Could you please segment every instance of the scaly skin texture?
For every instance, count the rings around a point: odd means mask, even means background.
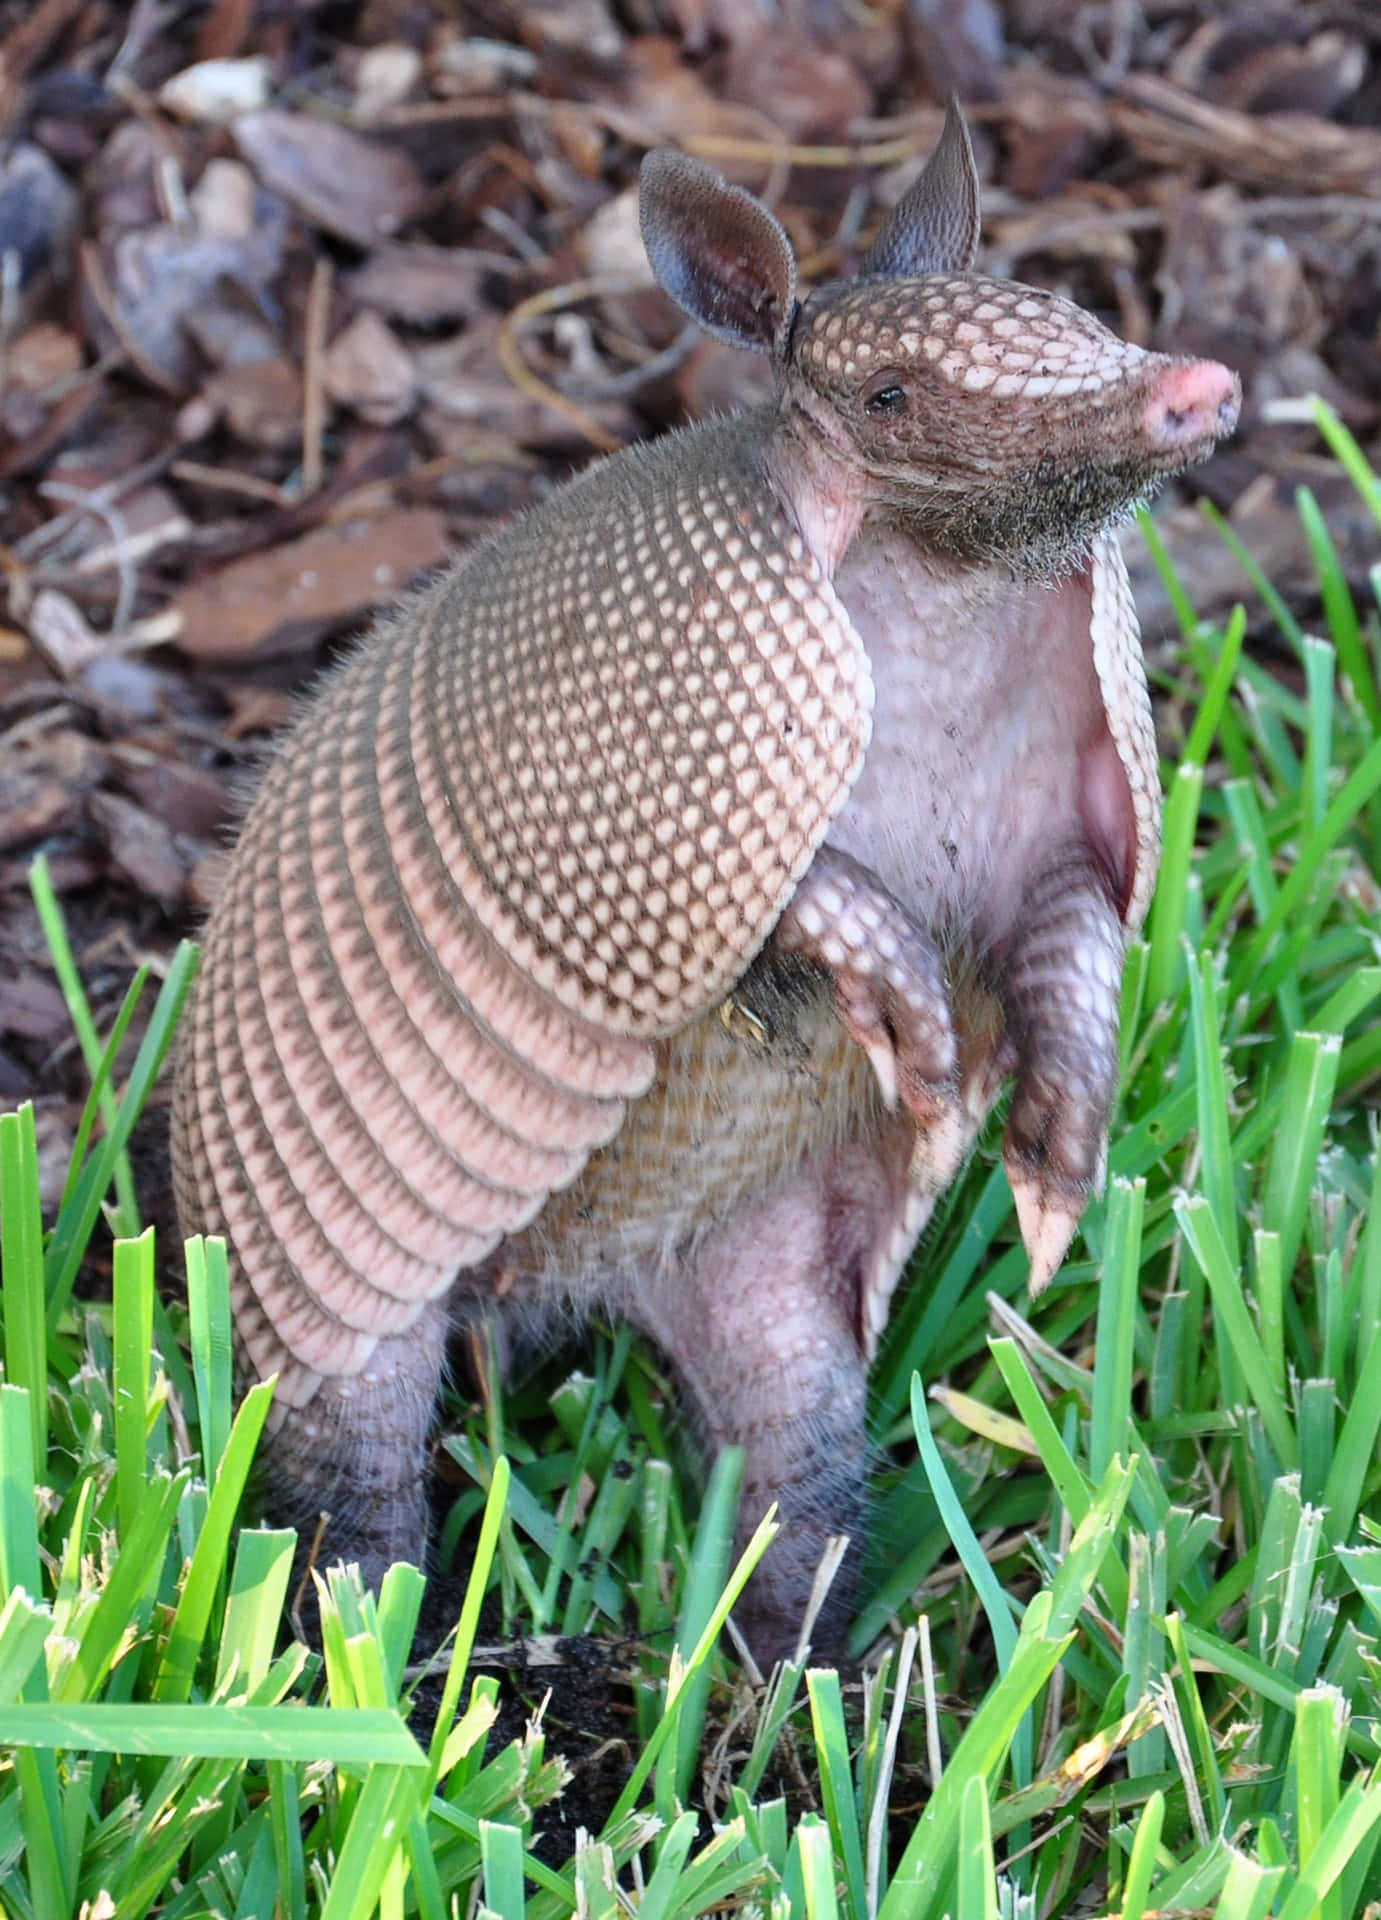
[[[399,612],[322,691],[264,779],[207,931],[202,970],[179,1050],[173,1160],[183,1229],[229,1236],[237,1336],[247,1373],[279,1375],[265,1461],[271,1510],[305,1528],[329,1511],[329,1545],[377,1581],[393,1558],[425,1551],[424,1461],[448,1327],[561,1303],[629,1317],[674,1361],[707,1444],[746,1447],[745,1532],[775,1498],[786,1522],[743,1611],[761,1655],[790,1649],[823,1544],[863,1518],[865,1374],[899,1273],[1007,1074],[1016,1080],[1006,1157],[1036,1285],[1053,1273],[1102,1164],[1116,1085],[1116,1018],[1124,938],[1141,923],[1155,872],[1159,817],[1154,739],[1127,583],[1110,525],[1165,474],[1203,457],[1236,417],[1237,385],[1224,369],[1129,348],[1063,299],[973,274],[977,187],[962,122],[953,114],[929,168],[887,222],[856,281],[798,298],[790,245],[766,209],[680,155],[651,155],[643,172],[644,234],[661,283],[715,334],[774,355],[777,403],[604,461]],[[817,1628],[817,1649],[837,1649],[849,1609],[846,1577]]]

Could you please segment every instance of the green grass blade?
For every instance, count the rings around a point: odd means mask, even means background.
[[[37,1601],[43,1592],[34,1490],[38,1471],[33,1450],[33,1424],[27,1390],[19,1385],[0,1385],[0,1577],[6,1597],[18,1587]]]
[[[1149,955],[1146,991],[1147,1006],[1154,1007],[1171,999],[1181,975],[1191,868],[1204,779],[1204,767],[1184,760],[1175,771],[1165,805],[1161,861],[1156,890],[1151,909],[1148,932]]]
[[[425,1767],[425,1757],[397,1712],[306,1706],[108,1704],[101,1702],[82,1705],[23,1703],[0,1705],[0,1745],[139,1755],[312,1763],[327,1758],[337,1765],[366,1766],[374,1762],[392,1769],[416,1770]]]
[[[1133,1453],[1130,1416],[1138,1287],[1146,1189],[1145,1181],[1112,1180],[1109,1191],[1101,1283],[1099,1288],[1094,1389],[1089,1456],[1090,1474],[1101,1481],[1116,1456]]]
[[[482,1820],[479,1829],[484,1878],[484,1905],[501,1920],[523,1920],[526,1908],[523,1869],[524,1846],[522,1832],[511,1825]]]
[[[1367,716],[1373,734],[1381,730],[1381,696],[1366,648],[1357,611],[1337,550],[1312,490],[1302,486],[1296,489],[1295,502],[1311,549],[1327,623],[1339,664]]]
[[[809,1671],[806,1678],[824,1811],[833,1847],[843,1871],[849,1912],[861,1915],[867,1911],[863,1839],[854,1793],[839,1676],[833,1669]]]
[[[239,1409],[212,1489],[205,1517],[154,1683],[153,1698],[161,1702],[185,1702],[192,1686],[195,1668],[225,1566],[231,1531],[274,1391],[272,1382],[259,1382],[248,1391]]]
[[[293,1530],[244,1529],[239,1533],[217,1657],[215,1691],[221,1697],[232,1684],[245,1696],[260,1687],[269,1670],[286,1598],[296,1540]]]
[[[743,1477],[744,1457],[742,1448],[727,1447],[720,1450],[712,1468],[691,1553],[676,1640],[677,1653],[687,1662],[715,1613],[731,1564],[733,1539]],[[699,1755],[710,1682],[708,1661],[702,1659],[688,1675],[681,1690],[678,1731],[672,1764],[659,1770],[656,1799],[659,1812],[668,1823],[687,1800]]]
[[[992,1826],[987,1785],[980,1777],[971,1777],[966,1785],[960,1806],[956,1915],[958,1920],[999,1920]]]
[[[352,1811],[326,1901],[322,1908],[322,1920],[365,1920],[373,1912],[384,1882],[404,1846],[408,1828],[418,1803],[418,1778],[408,1768],[383,1764],[371,1765],[362,1791]]]
[[[48,1365],[43,1266],[43,1240],[36,1133],[32,1103],[27,1103],[16,1113],[0,1115],[0,1303],[3,1307],[5,1378],[9,1384],[27,1391],[31,1428],[32,1457],[36,1463],[46,1460],[48,1440]]]
[[[1268,1867],[1251,1860],[1246,1855],[1233,1851],[1227,1875],[1214,1912],[1213,1920],[1265,1920],[1272,1906],[1275,1893],[1285,1875],[1284,1867]]]
[[[1164,1795],[1158,1791],[1150,1796],[1138,1822],[1124,1884],[1121,1920],[1143,1920],[1150,1892],[1151,1880],[1164,1823],[1165,1803]]]
[[[30,889],[72,1024],[78,1040],[108,1134],[116,1119],[116,1102],[107,1080],[119,1034],[107,1051],[99,1040],[67,934],[65,922],[45,857],[39,854],[30,867]],[[132,1170],[127,1152],[122,1148],[113,1155],[112,1171],[117,1197],[117,1237],[137,1238],[141,1229]],[[148,974],[144,968],[133,986],[119,1032],[123,1032]]]
[[[116,1165],[171,1044],[178,1016],[194,976],[197,954],[191,943],[183,942],[173,956],[113,1120],[96,1154],[87,1162],[69,1203],[62,1208],[45,1258],[45,1276],[48,1295],[48,1323],[51,1332],[66,1307],[80,1265]]]
[[[224,1240],[197,1235],[186,1242],[184,1252],[186,1269],[190,1343],[204,1469],[209,1483],[216,1474],[229,1437],[233,1416],[233,1344],[227,1252]]]
[[[154,1251],[153,1229],[148,1229],[137,1239],[118,1240],[114,1250],[114,1360],[115,1438],[119,1527],[123,1538],[132,1532],[145,1492],[149,1466],[147,1441],[150,1415],[150,1379],[153,1337]]]
[[[938,1905],[947,1877],[953,1873],[963,1795],[971,1778],[989,1778],[996,1772],[1037,1695],[1072,1642],[1073,1635],[1048,1640],[1043,1632],[1049,1618],[1048,1596],[1038,1595],[1028,1608],[1017,1650],[1008,1668],[978,1706],[909,1839],[878,1913],[878,1920],[938,1920]]]
[[[1180,1195],[1174,1201],[1174,1212],[1191,1252],[1208,1285],[1213,1301],[1214,1311],[1253,1400],[1260,1411],[1282,1469],[1297,1465],[1298,1450],[1295,1432],[1282,1399],[1276,1389],[1266,1355],[1243,1298],[1239,1271],[1232,1263],[1207,1200]]]
[[[1312,401],[1315,424],[1334,457],[1344,469],[1363,501],[1381,526],[1381,481],[1374,472],[1363,450],[1353,434],[1327,402],[1315,396]]]
[[[478,1542],[470,1571],[441,1702],[429,1746],[429,1793],[448,1774],[458,1755],[448,1758],[448,1744],[455,1724],[460,1695],[472,1653],[482,1605],[502,1527],[511,1477],[509,1462],[501,1455],[494,1463]]]
[[[1293,1038],[1288,1058],[1279,1125],[1276,1131],[1262,1204],[1262,1225],[1280,1236],[1282,1265],[1287,1273],[1292,1269],[1300,1247],[1304,1223],[1337,1078],[1341,1043],[1338,1036],[1300,1033]]]
[[[56,1698],[68,1706],[90,1698],[103,1679],[132,1623],[160,1582],[172,1527],[190,1476],[186,1468],[173,1478],[161,1473],[151,1478],[129,1534],[122,1538],[117,1561],[83,1633],[79,1647],[56,1690]]]
[[[838,1920],[839,1909],[834,1870],[834,1864],[828,1829],[816,1816],[808,1815],[801,1820],[796,1837],[805,1896],[805,1910],[809,1920]]]

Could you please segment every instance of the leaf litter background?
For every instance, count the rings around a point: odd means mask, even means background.
[[[1323,393],[1377,457],[1381,377],[1381,12],[1366,0],[1233,5],[1167,0],[520,0],[108,4],[106,0],[0,0],[0,1105],[37,1100],[45,1182],[57,1199],[85,1080],[27,889],[29,859],[46,852],[99,1018],[109,1021],[139,960],[161,961],[204,912],[241,795],[298,693],[383,603],[604,449],[764,392],[765,366],[698,337],[649,283],[637,235],[634,181],[642,152],[669,141],[704,156],[777,207],[812,278],[847,272],[934,142],[950,86],[968,107],[985,188],[984,266],[1066,291],[1140,343],[1219,357],[1242,369],[1248,401],[1237,441],[1160,507],[1192,601],[1208,616],[1249,592],[1237,564],[1192,504],[1205,492],[1307,618],[1313,577],[1292,494],[1302,480],[1317,491],[1346,564],[1362,579],[1375,547],[1353,491],[1320,456],[1302,396]],[[566,1674],[577,1746],[620,1734],[601,1658],[587,1687]],[[140,1200],[173,1245],[162,1112],[140,1134]],[[1134,537],[1130,551],[1153,666],[1171,624],[1163,589]],[[584,1788],[619,1760],[587,1751]]]

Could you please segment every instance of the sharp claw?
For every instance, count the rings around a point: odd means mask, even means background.
[[[859,1314],[865,1360],[870,1364],[875,1357],[888,1321],[893,1294],[917,1238],[930,1216],[933,1206],[933,1197],[908,1189],[901,1216],[876,1260],[861,1290]]]
[[[865,1050],[873,1068],[884,1104],[889,1112],[895,1112],[898,1104],[898,1081],[895,1051],[889,1043],[883,1040],[877,1040],[866,1045]]]
[[[1015,1204],[1021,1236],[1030,1261],[1029,1289],[1033,1298],[1043,1292],[1059,1269],[1082,1214],[1082,1205],[1069,1202],[1020,1161],[1009,1154],[1006,1158],[1007,1173]]]

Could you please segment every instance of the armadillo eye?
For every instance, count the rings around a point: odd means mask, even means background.
[[[897,416],[905,412],[908,402],[906,391],[895,371],[876,374],[865,388],[863,394],[863,404],[866,412],[875,417]]]

